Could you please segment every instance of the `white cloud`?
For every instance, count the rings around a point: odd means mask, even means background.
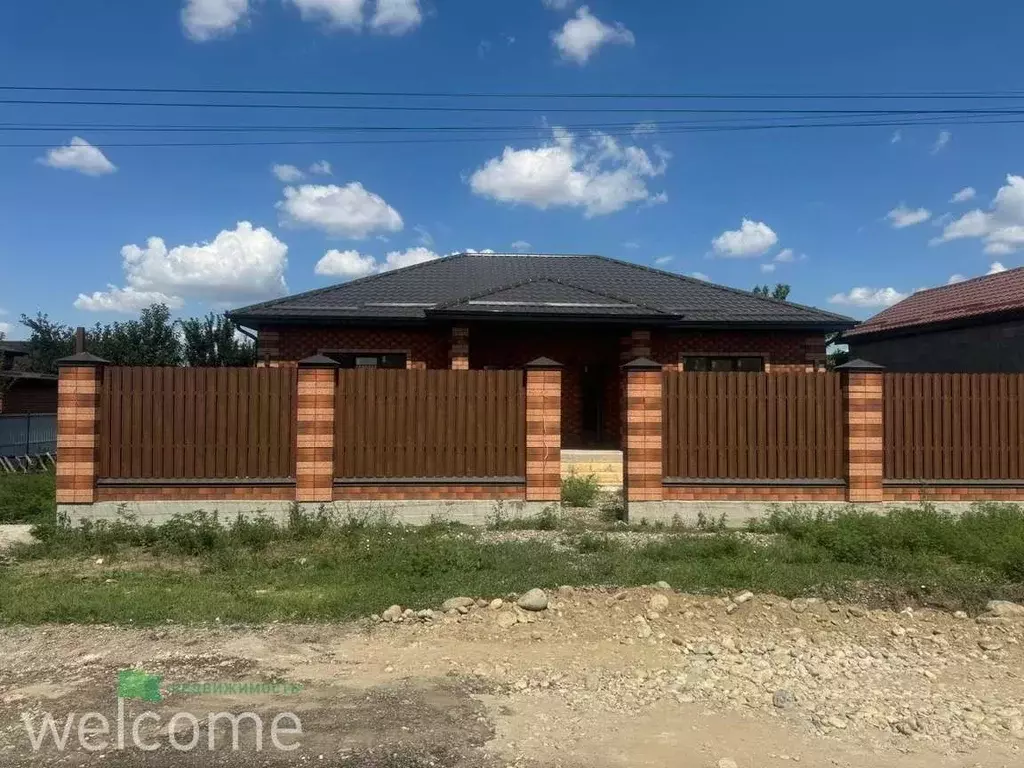
[[[791,263],[795,261],[796,257],[792,248],[787,248],[780,251],[772,260],[778,263]]]
[[[327,160],[320,160],[310,165],[309,172],[316,175],[332,175],[332,166]]]
[[[757,222],[744,218],[741,223],[740,229],[724,232],[712,241],[713,250],[720,256],[741,258],[758,256],[764,253],[777,244],[778,238],[775,232],[764,222]]]
[[[890,141],[891,144],[895,144],[901,142],[902,138],[902,131],[898,129],[893,132],[891,136]]]
[[[654,264],[660,266],[665,265],[673,261],[674,257],[670,255],[662,256],[654,259]]]
[[[363,11],[366,0],[286,0],[298,8],[303,19],[310,20],[323,20],[332,26],[349,28],[358,30],[363,25]]]
[[[1024,176],[1008,175],[1004,186],[999,189],[988,211],[974,209],[946,225],[941,235],[930,242],[934,245],[959,239],[974,238],[983,240],[985,253],[992,255],[1006,255],[1024,247]]]
[[[691,277],[707,282],[711,281],[709,276],[699,271],[697,271],[690,273]]]
[[[570,60],[582,65],[602,46],[608,44],[635,45],[634,35],[620,23],[610,25],[603,22],[591,14],[587,6],[582,6],[577,11],[576,15],[567,21],[560,31],[552,33],[552,41],[563,59]]]
[[[900,204],[898,207],[893,209],[886,214],[886,218],[890,221],[892,227],[896,229],[902,229],[922,223],[928,220],[931,216],[931,212],[925,208],[911,209],[907,208],[904,204]]]
[[[278,180],[284,183],[294,183],[300,181],[305,177],[305,173],[294,165],[286,164],[276,164],[271,167],[272,172]]]
[[[123,288],[119,288],[113,285],[108,285],[108,291],[97,291],[90,294],[80,293],[74,303],[75,308],[86,311],[135,313],[154,304],[162,303],[173,309],[181,308],[184,302],[180,297],[167,295],[158,291],[140,291],[130,286]]]
[[[965,281],[967,277],[961,274],[957,273],[952,275],[947,281],[947,285],[951,285]]]
[[[232,34],[248,15],[249,9],[249,0],[186,0],[181,13],[181,19],[186,35],[194,41],[201,42]]]
[[[11,324],[6,322],[0,322],[0,334],[6,336],[10,334],[12,329]]]
[[[1007,268],[1000,262],[997,261],[992,263],[989,270],[986,274],[989,275],[997,274],[1006,271]]]
[[[658,203],[668,199],[662,194],[654,194],[647,187],[646,180],[666,173],[670,153],[659,147],[654,148],[656,162],[639,146],[624,146],[607,134],[593,133],[588,139],[578,140],[567,130],[555,126],[552,141],[537,148],[517,150],[507,146],[501,156],[490,159],[470,175],[469,182],[475,194],[504,202],[528,204],[543,210],[552,207],[582,207],[587,218],[617,212],[634,202]]]
[[[950,200],[951,203],[958,203],[970,201],[976,197],[976,190],[972,187],[968,186],[957,192]]]
[[[542,0],[544,6],[550,9],[559,11],[568,9],[574,4],[575,0]]]
[[[329,251],[317,263],[314,270],[317,275],[333,276],[351,279],[389,271],[435,260],[441,257],[436,253],[424,247],[416,247],[401,251],[394,251],[387,253],[383,261],[379,261],[371,255],[362,254],[354,250],[343,251],[333,250]]]
[[[636,137],[658,133],[658,127],[655,123],[649,122],[643,122],[635,125],[631,131],[631,134]]]
[[[371,28],[382,33],[397,35],[405,34],[420,25],[422,21],[422,15],[419,5],[419,0],[377,0],[376,8],[370,23]]]
[[[528,241],[522,240],[518,240],[511,243],[511,247],[513,251],[528,251],[532,246]]]
[[[360,239],[377,232],[396,232],[402,230],[404,225],[401,216],[379,196],[366,190],[359,182],[352,182],[344,186],[330,185],[304,185],[297,187],[286,187],[284,191],[285,199],[276,204],[288,224],[318,228],[330,234]]]
[[[935,142],[932,146],[930,153],[934,155],[941,151],[950,143],[952,136],[951,132],[947,130],[941,130],[939,133]]]
[[[771,273],[775,272],[777,265],[774,263],[763,263],[760,267],[762,273]]]
[[[238,222],[235,229],[222,231],[211,241],[200,244],[180,245],[169,249],[162,238],[150,237],[145,246],[127,245],[120,250],[127,284],[123,289],[112,286],[108,290],[80,296],[75,305],[84,309],[129,311],[161,300],[172,306],[180,306],[188,296],[217,301],[255,299],[277,296],[288,292],[283,273],[287,265],[287,246],[265,228],[254,228],[250,222]]]
[[[829,302],[834,304],[845,305],[867,308],[878,308],[891,306],[905,299],[910,294],[902,293],[891,287],[878,289],[866,287],[854,287],[848,294],[838,293],[829,298]]]
[[[638,249],[641,247],[639,243],[634,241],[627,241],[623,243],[623,247],[627,249],[634,250]]]
[[[89,176],[99,176],[114,173],[118,168],[109,161],[102,151],[82,138],[75,136],[70,141],[68,145],[48,150],[45,156],[37,160],[41,163],[55,169],[73,170]]]

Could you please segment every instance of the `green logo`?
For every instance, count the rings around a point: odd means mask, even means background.
[[[139,699],[145,701],[158,702],[162,700],[160,688],[162,676],[152,675],[140,670],[127,669],[118,671],[118,697],[124,699]]]

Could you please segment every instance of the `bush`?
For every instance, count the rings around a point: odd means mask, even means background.
[[[600,491],[596,477],[592,475],[582,476],[572,474],[562,480],[561,489],[561,501],[568,506],[589,508],[594,506]]]
[[[7,524],[13,523],[34,524],[53,523],[56,519],[55,490],[55,473],[51,471],[32,473],[0,473],[0,523]]]

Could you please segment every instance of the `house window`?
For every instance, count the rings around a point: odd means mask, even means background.
[[[331,355],[339,362],[340,367],[344,369],[363,368],[402,369],[407,367],[406,354],[400,353],[357,352],[355,353],[343,353]]]
[[[683,370],[687,372],[764,372],[764,361],[763,357],[747,356],[688,356],[683,358]]]

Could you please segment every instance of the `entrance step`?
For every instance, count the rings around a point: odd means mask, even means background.
[[[622,488],[623,482],[623,455],[621,450],[594,450],[562,449],[561,454],[561,474],[563,479],[572,474],[583,476],[594,475],[603,490],[617,490]]]

